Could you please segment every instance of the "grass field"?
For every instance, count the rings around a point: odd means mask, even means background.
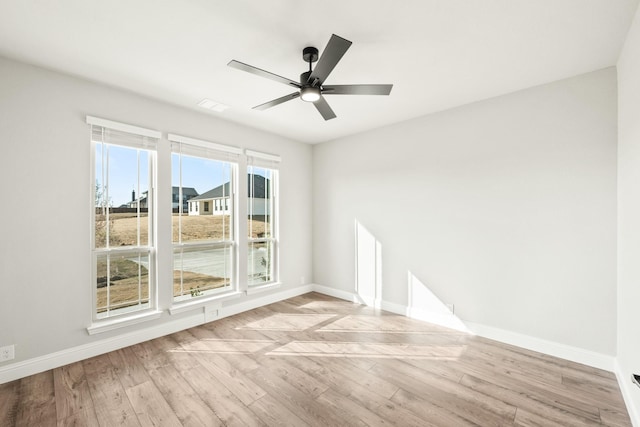
[[[140,297],[144,303],[149,297],[148,271],[144,266],[124,256],[116,257],[112,256],[110,263],[110,271],[111,282],[107,293],[107,260],[98,260],[97,271],[97,309],[98,313],[106,311],[108,297],[111,308],[128,306],[138,303]],[[172,225],[173,242],[177,242],[181,230],[183,242],[216,239],[228,239],[231,228],[229,216],[192,216],[173,214]],[[148,229],[146,214],[138,219],[134,213],[119,213],[109,215],[109,236],[110,246],[132,246],[137,244],[139,223],[141,245],[147,245]],[[192,289],[202,291],[218,288],[228,284],[228,279],[185,271],[182,275],[183,289],[187,292]],[[96,247],[105,247],[106,239],[106,219],[96,214]],[[253,220],[251,224],[252,237],[258,237],[264,234],[265,228],[265,221]],[[174,295],[180,295],[180,270],[174,270]],[[181,227],[178,226],[181,218]]]
[[[193,216],[183,215],[180,229],[179,224],[179,214],[174,214],[172,218],[172,236],[173,242],[177,242],[181,230],[183,243],[187,241],[229,238],[231,227],[230,216]],[[146,246],[148,237],[148,225],[146,213],[138,219],[134,213],[119,213],[110,215],[109,240],[111,246],[128,246],[137,244],[138,222],[140,223],[140,243]],[[96,215],[96,247],[105,247],[106,225],[105,217],[101,215]],[[259,237],[265,233],[265,222],[254,219],[251,223],[252,238]]]

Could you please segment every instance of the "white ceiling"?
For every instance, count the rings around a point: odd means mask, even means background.
[[[0,55],[94,80],[203,112],[196,104],[206,97],[232,106],[223,113],[205,113],[309,143],[321,142],[506,93],[615,65],[639,0],[347,0],[304,1],[300,0],[55,0],[0,0]],[[227,67],[229,60],[235,59],[295,80],[307,67],[300,54],[304,46],[315,46],[322,52],[332,32],[354,43],[325,83],[329,84],[394,83],[391,96],[326,96],[338,118],[325,122],[313,106],[297,99],[264,111],[255,111],[251,107],[292,92],[291,87]]]

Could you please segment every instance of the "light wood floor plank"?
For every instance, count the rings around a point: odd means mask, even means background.
[[[373,426],[383,426],[394,425],[391,421],[385,419],[374,412],[347,397],[346,397],[330,389],[328,389],[315,399],[330,410],[335,411],[339,410],[345,413],[349,414],[349,419],[352,420],[356,419],[362,421],[364,425]]]
[[[55,398],[57,413],[57,422],[58,426],[97,426],[99,425],[83,366],[81,362],[77,362],[53,370]]]
[[[248,406],[265,424],[271,426],[294,427],[302,427],[310,425],[301,419],[293,412],[291,411],[270,395],[265,395]]]
[[[57,425],[57,421],[55,395],[52,371],[47,371],[26,378],[21,380],[20,395],[20,400],[17,411],[16,420],[16,426],[40,426],[45,427]]]
[[[15,425],[18,406],[20,399],[20,380],[9,382],[4,384],[0,384],[0,426],[11,426]]]
[[[304,394],[298,389],[279,376],[272,373],[265,369],[258,369],[247,374],[283,406],[295,414],[308,424],[312,426],[356,425],[362,424],[358,423],[349,424],[350,419],[348,414],[337,411],[330,411],[321,404],[314,400],[312,396]]]
[[[16,416],[18,412],[18,405],[20,402],[20,380],[16,380],[4,384],[0,384],[0,426],[11,426],[16,424]]]
[[[127,388],[126,393],[137,416],[142,426],[175,427],[183,426],[182,425],[175,413],[151,380]]]
[[[100,426],[106,427],[111,426],[141,426],[123,387],[119,380],[115,370],[110,361],[109,354],[98,356],[82,361],[95,410]]]
[[[427,420],[430,424],[443,427],[450,426],[459,426],[463,427],[470,426],[482,426],[482,424],[478,424],[468,419],[468,414],[464,412],[459,414],[453,413],[429,401],[427,396],[417,396],[400,388],[391,400],[421,418]]]
[[[632,426],[614,374],[554,357],[314,293],[309,293],[73,364],[0,385],[0,426],[190,426],[400,426],[404,427],[513,426],[575,427],[590,426],[628,427]]]
[[[198,340],[197,343],[190,346],[194,356],[202,366],[206,369],[231,391],[236,397],[246,405],[249,405],[266,394],[261,388],[248,378],[239,370],[218,354],[221,350],[218,341],[210,341],[211,334],[203,334],[203,330],[199,328],[195,328],[191,331]]]
[[[404,373],[387,364],[380,363],[370,370],[371,372],[397,384],[401,388],[395,396],[405,391],[417,398],[422,397],[426,401],[479,425],[501,425],[514,421],[516,407],[489,396],[481,394],[440,377],[434,376],[411,376]]]
[[[265,424],[218,380],[202,366],[195,368],[184,370],[180,372],[184,378],[201,398],[224,424],[230,426],[261,426]]]
[[[600,419],[598,410],[593,408],[586,409],[576,408],[560,396],[545,393],[544,390],[527,390],[526,386],[510,382],[511,387],[502,387],[495,379],[480,379],[470,375],[465,375],[460,383],[464,386],[511,404],[517,407],[519,412],[523,409],[527,414],[536,414],[541,421],[569,426],[594,425],[599,424]],[[520,413],[520,423],[525,414]]]
[[[125,348],[111,352],[108,355],[112,366],[121,383],[126,390],[137,385],[148,382],[150,378],[147,371],[142,365],[131,348]]]
[[[221,426],[224,424],[211,409],[203,402],[200,396],[175,369],[173,366],[164,366],[150,371],[150,375],[157,387],[171,407],[183,425],[187,427],[214,426]]]

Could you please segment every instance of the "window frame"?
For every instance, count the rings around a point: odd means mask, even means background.
[[[237,205],[237,193],[236,189],[238,180],[239,158],[242,150],[234,147],[173,134],[169,134],[168,138],[171,143],[171,155],[186,156],[221,162],[229,166],[230,192],[229,196],[232,208],[229,216],[229,238],[221,240],[212,239],[189,242],[182,242],[181,231],[177,243],[171,239],[173,263],[172,271],[178,270],[175,266],[177,254],[192,251],[226,248],[231,252],[229,287],[225,286],[222,290],[212,289],[204,291],[202,295],[190,295],[182,290],[182,295],[176,296],[174,290],[174,278],[171,279],[171,293],[172,305],[169,311],[173,314],[182,311],[183,307],[196,306],[213,300],[224,299],[238,294],[239,285],[238,276],[238,250],[239,246],[238,231],[238,213],[233,207]],[[201,213],[195,216],[202,215],[215,217],[216,213],[213,208],[215,203],[204,202],[209,204],[209,210],[202,209]],[[184,153],[175,149],[177,144],[181,147],[186,146],[195,152]],[[199,200],[195,202],[195,212],[198,212]],[[183,186],[181,176],[179,186],[181,193]],[[197,154],[202,150],[202,155]]]
[[[155,233],[157,221],[155,198],[155,191],[157,180],[157,143],[161,136],[161,132],[90,116],[86,116],[86,121],[89,126],[90,154],[90,234],[91,274],[91,324],[87,329],[90,334],[114,329],[117,325],[135,323],[137,319],[156,318],[161,314],[157,309],[158,301],[158,282],[156,272],[156,244]],[[103,150],[114,146],[137,150],[138,154],[143,149],[147,154],[147,178],[148,182],[147,197],[147,236],[146,245],[140,245],[140,203],[136,203],[138,221],[137,244],[125,246],[110,246],[108,234],[105,238],[105,247],[100,248],[96,247],[96,178],[97,165],[96,152],[99,143]],[[142,304],[141,287],[139,291],[137,309],[132,306],[118,307],[111,310],[108,295],[106,314],[99,314],[97,277],[98,260],[103,257],[107,259],[107,270],[109,270],[110,256],[121,256],[128,255],[143,257],[148,257],[147,266],[148,295],[146,303]],[[121,141],[105,141],[105,130],[115,138],[122,137]],[[102,140],[98,141],[94,137],[94,125],[99,132],[102,128]],[[106,208],[106,220],[109,225],[109,207]],[[140,173],[140,163],[138,158],[138,174]],[[143,197],[138,187],[138,197]],[[109,199],[107,178],[107,198]],[[109,173],[107,157],[107,176]],[[109,295],[110,286],[106,286]],[[130,138],[129,142],[123,141]],[[101,168],[106,167],[102,163]]]
[[[269,189],[265,188],[265,193],[269,195],[269,210],[271,231],[270,236],[257,237],[253,238],[250,223],[250,219],[253,215],[253,210],[254,204],[252,194],[249,192],[253,190],[253,183],[248,182],[247,203],[247,235],[246,239],[247,245],[247,266],[246,270],[247,290],[250,293],[258,289],[279,285],[280,281],[279,272],[279,232],[278,228],[279,218],[279,202],[278,198],[279,186],[279,171],[278,164],[280,160],[279,156],[248,150],[246,150],[247,160],[246,174],[249,181],[251,176],[255,176],[254,168],[269,170],[271,176],[269,179]],[[261,281],[256,281],[250,261],[251,251],[254,244],[259,244],[261,243],[267,243],[271,255],[269,261],[270,275],[269,280]]]

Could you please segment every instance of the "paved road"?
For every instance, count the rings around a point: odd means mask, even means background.
[[[212,249],[195,252],[186,252],[182,254],[182,264],[183,270],[218,277],[228,277],[230,269],[231,268],[226,257],[224,247],[217,249]],[[249,256],[249,261],[253,266],[253,273],[262,273],[266,272],[266,266],[261,265],[265,249],[253,249],[253,256]],[[174,265],[178,266],[180,261],[180,254],[174,254]]]
[[[194,252],[174,253],[174,265],[179,268],[181,254],[182,256],[182,269],[186,271],[218,277],[229,277],[231,268],[229,262],[225,262],[225,248],[218,248],[216,249],[210,249]],[[253,256],[249,255],[249,261],[253,266],[253,271],[256,275],[266,272],[266,266],[262,266],[262,259],[266,250],[264,247],[257,249],[249,249],[253,252]],[[142,262],[142,265],[148,268],[148,262]],[[131,260],[137,263],[137,258]]]

